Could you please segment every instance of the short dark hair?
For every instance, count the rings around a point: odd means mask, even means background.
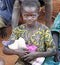
[[[35,5],[37,8],[38,11],[40,7],[40,4],[38,0],[25,0],[27,1],[24,0],[21,5],[22,8],[22,10],[24,6],[34,7]]]

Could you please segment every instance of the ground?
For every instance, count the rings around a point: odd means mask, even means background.
[[[7,55],[3,54],[3,52],[2,51],[4,46],[2,45],[2,41],[5,40],[6,40],[10,37],[11,31],[11,27],[8,27],[7,30],[7,34],[8,32],[7,38],[6,36],[3,40],[0,36],[0,57],[4,58],[6,64],[4,65],[14,65],[15,62],[18,58],[18,56],[14,55]],[[53,11],[52,15],[53,19],[52,17],[52,22],[53,24],[54,19],[54,18],[58,13],[60,10],[60,0],[53,0]],[[45,14],[43,13],[41,13],[41,17],[40,20],[41,18],[40,22],[43,23],[45,23],[45,20],[44,22],[45,18]],[[43,19],[43,18],[44,18],[44,19]],[[51,24],[51,25],[52,25],[52,24]]]
[[[3,40],[0,36],[0,57],[4,58],[6,64],[4,65],[14,65],[14,64],[18,58],[18,56],[12,55],[7,55],[3,54],[3,50],[2,52],[4,46],[2,45],[2,41],[5,40],[6,40],[10,37],[11,31],[11,27],[8,27],[7,30],[8,33],[7,38],[6,36]]]

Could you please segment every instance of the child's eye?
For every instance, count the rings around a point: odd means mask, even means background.
[[[32,18],[35,18],[35,16],[32,16]]]
[[[35,15],[30,16],[33,17],[33,18],[37,16]]]
[[[27,15],[22,15],[25,17],[27,17]]]
[[[24,14],[24,16],[28,16],[30,15]]]
[[[32,16],[36,16],[34,13]]]

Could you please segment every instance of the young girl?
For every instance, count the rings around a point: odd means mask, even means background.
[[[55,43],[53,43],[53,41],[51,33],[48,27],[46,27],[46,26],[39,23],[38,24],[38,20],[37,20],[39,15],[39,11],[40,5],[38,1],[39,0],[34,1],[36,0],[26,0],[28,1],[24,1],[21,5],[22,16],[24,21],[26,21],[26,23],[21,25],[22,26],[20,26],[16,28],[12,31],[12,36],[11,34],[10,40],[16,40],[20,38],[21,37],[25,39],[23,40],[25,40],[27,44],[31,45],[35,45],[37,47],[37,51],[33,52],[30,52],[24,49],[20,48],[16,50],[12,50],[7,47],[4,48],[4,53],[12,55],[13,54],[17,55],[22,58],[19,58],[18,62],[14,65],[18,65],[23,64],[25,63],[20,60],[22,59],[27,62],[29,63],[31,61],[39,57],[43,57],[47,58],[48,56],[48,59],[56,54],[56,50]],[[50,62],[50,65],[52,61],[50,60],[45,60],[47,61],[47,65],[49,65]],[[46,64],[45,61],[44,63]],[[22,45],[22,42],[21,43]]]

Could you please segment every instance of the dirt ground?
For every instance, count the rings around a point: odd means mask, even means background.
[[[2,51],[4,46],[2,45],[2,41],[5,40],[6,40],[10,37],[11,31],[11,27],[8,27],[7,30],[7,34],[8,32],[7,38],[6,36],[3,40],[0,36],[0,57],[4,58],[6,64],[4,65],[14,65],[15,62],[18,58],[18,56],[14,55],[7,55],[3,54],[3,52]],[[60,0],[53,0],[53,11],[52,16],[54,16],[55,17],[58,13],[60,10]],[[45,17],[45,14],[42,13],[40,22],[44,24],[45,23],[45,19],[42,18]],[[52,17],[52,24],[54,20]]]
[[[8,33],[7,38],[6,36],[3,40],[0,36],[0,57],[4,58],[6,64],[4,65],[14,65],[14,64],[18,58],[18,56],[12,55],[7,55],[3,54],[3,50],[2,52],[4,46],[2,45],[2,41],[5,40],[6,40],[10,37],[11,31],[11,27],[8,27],[7,30],[7,35]]]

